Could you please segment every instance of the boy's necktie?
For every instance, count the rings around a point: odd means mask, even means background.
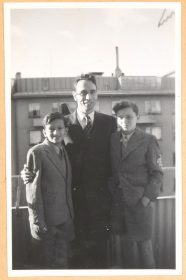
[[[92,122],[90,116],[87,115],[85,118],[86,122],[86,126],[84,128],[84,132],[87,138],[90,138],[90,134],[92,127]]]
[[[121,136],[121,141],[126,148],[127,146],[128,140],[128,136],[126,134],[122,133]]]
[[[121,141],[120,139],[121,145],[121,155],[123,158],[126,153],[128,139],[127,135],[123,133],[121,133]]]
[[[59,155],[62,167],[63,170],[66,177],[67,168],[67,165],[65,155],[63,148],[60,148],[59,151]]]

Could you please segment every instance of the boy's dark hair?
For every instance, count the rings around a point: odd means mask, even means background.
[[[84,80],[92,82],[96,87],[97,88],[96,80],[95,76],[90,73],[86,73],[88,74],[82,74],[78,77],[76,79],[74,83],[74,88],[76,88],[77,83],[82,80]]]
[[[64,121],[64,125],[66,126],[66,122],[65,118],[63,114],[59,112],[53,112],[55,113],[50,113],[44,116],[43,121],[43,127],[45,128],[46,125],[51,123],[53,121],[57,119],[60,119]]]
[[[122,109],[129,108],[130,108],[134,111],[137,116],[138,116],[139,112],[138,106],[135,103],[128,100],[123,100],[117,103],[113,106],[113,110],[115,113],[116,115],[118,111]]]

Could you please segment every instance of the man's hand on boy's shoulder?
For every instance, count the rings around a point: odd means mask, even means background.
[[[67,132],[65,136],[64,137],[64,141],[65,145],[69,144],[73,144],[73,141],[68,132]]]
[[[29,171],[29,170],[26,164],[24,164],[24,167],[22,171],[21,169],[20,175],[21,173],[21,177],[24,183],[24,184],[28,184],[28,183],[32,182],[35,176],[35,174],[33,172]]]

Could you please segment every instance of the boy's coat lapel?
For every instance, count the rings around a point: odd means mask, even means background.
[[[51,147],[46,139],[45,139],[43,143],[46,144],[43,147],[44,150],[47,155],[48,159],[51,161],[58,171],[62,177],[66,180],[65,170],[63,170],[60,160],[60,159],[53,147]]]
[[[129,140],[127,144],[127,146],[124,150],[122,154],[122,160],[126,159],[127,156],[139,146],[143,143],[144,135],[144,134],[141,130],[140,131],[137,127],[135,131]]]
[[[67,184],[70,184],[71,178],[71,169],[70,162],[68,156],[68,155],[65,149],[63,150],[66,164],[66,176]]]

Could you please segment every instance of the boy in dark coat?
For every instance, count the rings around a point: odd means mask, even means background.
[[[162,183],[162,169],[160,149],[156,138],[152,135],[146,133],[136,127],[137,119],[139,118],[138,107],[130,101],[125,100],[116,104],[113,108],[117,118],[117,123],[120,130],[112,134],[111,139],[111,152],[112,176],[109,181],[109,187],[111,191],[113,200],[113,231],[118,234],[124,234],[125,239],[127,246],[124,252],[127,256],[127,262],[126,267],[130,268],[134,267],[135,250],[134,249],[136,244],[141,262],[141,268],[155,268],[155,262],[153,254],[151,238],[152,232],[152,202],[155,201],[160,191]]]
[[[74,238],[73,215],[71,180],[72,180],[70,163],[66,152],[62,142],[66,133],[65,121],[63,115],[59,113],[53,113],[45,116],[43,121],[44,127],[43,131],[45,139],[42,143],[35,146],[28,151],[27,158],[27,167],[35,176],[32,182],[28,183],[26,186],[26,196],[28,204],[30,228],[33,242],[43,245],[43,259],[45,268],[68,268],[68,254],[69,242]]]

